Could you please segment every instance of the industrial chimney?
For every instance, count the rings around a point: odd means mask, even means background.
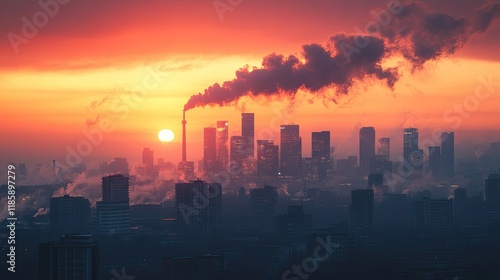
[[[186,122],[187,124],[185,117],[185,111],[183,111],[182,129],[182,161],[185,162],[187,161],[186,156]]]

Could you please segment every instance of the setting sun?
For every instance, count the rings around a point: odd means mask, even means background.
[[[158,133],[158,137],[161,142],[171,142],[174,138],[174,134],[172,130],[168,129],[163,129]]]

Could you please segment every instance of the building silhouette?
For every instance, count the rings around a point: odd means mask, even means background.
[[[430,172],[433,176],[433,177],[437,179],[441,178],[441,165],[442,167],[441,160],[441,147],[439,146],[429,146],[429,161],[428,172]]]
[[[413,205],[414,229],[415,233],[418,237],[430,238],[437,237],[445,237],[451,235],[452,229],[452,200],[439,199],[433,200],[429,198],[424,198],[414,202]]]
[[[60,236],[64,234],[90,234],[90,215],[91,213],[89,200],[82,197],[72,197],[68,195],[64,195],[63,197],[53,197],[50,201],[50,231],[53,236]]]
[[[191,235],[209,236],[219,231],[220,225],[222,202],[222,191],[221,184],[215,183],[210,183],[200,180],[194,180],[187,183],[179,183],[175,184],[175,196],[176,218],[177,230],[179,234],[193,236]]]
[[[99,232],[106,235],[119,234],[128,232],[130,228],[129,190],[129,178],[120,174],[113,175],[102,177],[102,201],[98,201],[96,204],[96,210]]]
[[[404,165],[409,168],[411,167],[416,168],[420,160],[418,157],[417,152],[419,148],[419,136],[417,128],[405,128],[403,138],[403,149]]]
[[[251,189],[250,192],[250,196],[253,214],[254,228],[259,231],[266,232],[270,232],[274,231],[275,227],[276,208],[277,204],[278,196],[277,188],[273,186],[264,186],[266,187]]]
[[[288,210],[286,214],[276,216],[276,233],[280,239],[297,242],[304,241],[312,229],[312,215],[304,213],[303,206],[288,206]]]
[[[205,175],[208,175],[217,171],[215,170],[217,159],[217,152],[216,131],[216,127],[204,127],[204,135],[203,158],[203,164]]]
[[[243,172],[243,165],[245,158],[245,149],[246,145],[245,140],[243,136],[232,136],[230,140],[230,174],[232,179],[238,180],[242,178]]]
[[[455,166],[454,157],[454,132],[441,132],[441,169],[442,175],[446,178],[453,178],[455,173],[454,164]]]
[[[384,157],[386,160],[390,160],[390,138],[379,138],[377,144],[377,155],[380,156]]]
[[[359,164],[361,175],[365,176],[369,174],[370,168],[370,163],[373,159],[375,155],[375,129],[372,127],[362,127],[359,132]]]
[[[330,164],[330,131],[323,131],[319,132],[312,132],[312,159],[316,161],[317,167],[317,180],[323,182],[327,181],[328,177],[327,175]]]
[[[142,163],[148,166],[153,166],[154,164],[154,152],[149,148],[145,148],[143,149],[142,158]]]
[[[224,256],[216,255],[203,255],[205,256],[185,257],[167,257],[163,259],[164,280],[213,280],[220,279],[217,274],[225,271],[225,260]]]
[[[279,146],[275,145],[273,140],[257,140],[257,178],[260,180],[271,180],[277,178],[279,171]]]
[[[66,279],[77,280],[97,280],[99,271],[99,247],[98,243],[93,241],[90,235],[63,235],[60,241],[43,243],[39,245],[39,279],[50,280]]]
[[[303,177],[305,181],[310,182],[317,182],[319,177],[318,178],[319,160],[316,158],[303,158],[303,164],[302,169],[304,172]]]
[[[242,129],[242,136],[244,140],[245,145],[243,151],[244,149],[244,157],[249,157],[254,158],[255,151],[255,140],[254,142],[255,137],[254,133],[255,127],[255,118],[254,113],[242,113],[241,115],[242,123],[241,121]]]
[[[106,173],[115,174],[128,174],[129,172],[129,165],[127,159],[128,158],[114,158],[114,160],[110,162],[107,166],[105,171]]]
[[[354,233],[362,234],[366,234],[370,233],[373,227],[374,207],[374,189],[358,189],[351,191],[351,204],[349,208],[349,225],[351,229]]]
[[[292,178],[297,179],[301,177],[302,154],[301,147],[301,139],[299,133],[299,125],[281,125],[280,130],[280,138],[281,142],[280,149],[280,176],[283,178]]]
[[[485,204],[487,211],[494,212],[500,212],[500,174],[490,174],[486,180],[485,181]]]
[[[228,142],[229,138],[228,129],[228,121],[217,121],[216,132],[217,154],[217,171],[227,170],[229,161],[229,155]]]

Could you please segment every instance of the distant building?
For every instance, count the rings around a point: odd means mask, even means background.
[[[217,172],[216,168],[217,156],[217,150],[216,133],[217,131],[215,127],[204,127],[204,135],[203,158],[203,164],[205,175],[209,175],[209,174]]]
[[[409,169],[411,168],[417,170],[421,168],[421,164],[422,160],[418,151],[419,147],[419,134],[417,128],[405,128],[403,138],[404,143],[403,144],[403,148],[404,166]]]
[[[252,206],[253,214],[253,219],[255,223],[255,228],[260,231],[269,232],[274,231],[275,227],[276,206],[277,206],[278,195],[277,188],[273,186],[266,186],[263,188],[250,189],[250,197]]]
[[[153,166],[154,164],[154,152],[149,148],[145,148],[143,149],[142,158],[142,163],[148,166]]]
[[[361,174],[365,176],[368,175],[370,168],[370,163],[373,159],[375,155],[375,129],[372,127],[362,127],[359,132],[359,165]]]
[[[415,233],[418,237],[443,237],[450,236],[452,231],[452,201],[443,199],[437,200],[432,200],[428,198],[424,198],[414,202],[413,205],[414,229]]]
[[[382,173],[380,174],[392,173],[392,163],[390,160],[389,161],[385,155],[375,155],[370,162],[370,173]]]
[[[379,138],[377,144],[377,155],[382,157],[389,161],[390,159],[390,138]]]
[[[317,182],[319,177],[318,175],[319,163],[318,165],[319,159],[313,158],[303,158],[303,160],[304,180],[308,182]]]
[[[167,257],[163,259],[164,280],[214,280],[219,279],[217,273],[225,272],[225,261],[224,256],[214,255],[204,255],[206,256],[186,257]]]
[[[273,140],[257,140],[257,178],[260,180],[269,180],[277,178],[279,171],[279,146],[275,145]]]
[[[490,174],[486,180],[485,181],[485,201],[486,209],[491,212],[500,212],[500,174]]]
[[[357,163],[358,159],[357,156],[350,156],[346,159],[341,159],[337,160],[337,167],[336,169],[338,173],[343,176],[348,178],[353,176],[356,174],[357,168]]]
[[[358,189],[351,191],[351,204],[349,208],[349,225],[352,231],[356,233],[362,234],[366,234],[370,233],[373,227],[374,209],[374,189]]]
[[[434,178],[438,179],[441,178],[441,147],[439,146],[429,146],[429,167],[428,171],[432,174]]]
[[[317,230],[308,236],[307,248],[308,256],[314,256],[321,252],[320,258],[318,261],[318,267],[326,267],[330,266],[336,262],[347,259],[354,251],[356,243],[355,242],[355,235],[331,229],[324,229],[322,230]],[[328,251],[318,251],[318,248],[321,248],[321,244],[336,244]]]
[[[280,176],[283,178],[292,178],[297,179],[301,177],[302,153],[301,146],[302,144],[299,132],[299,125],[281,125],[280,130],[280,138],[281,142],[280,151]]]
[[[107,165],[106,172],[112,174],[129,174],[129,166],[128,162],[126,158],[114,158],[114,160],[112,161]]]
[[[60,236],[64,234],[90,234],[90,204],[89,200],[82,197],[72,197],[68,195],[61,197],[53,197],[50,201],[50,230],[52,235],[56,236]]]
[[[280,215],[276,216],[276,232],[280,239],[282,238],[291,241],[300,241],[305,240],[307,236],[310,232],[312,228],[312,216],[309,214],[305,214],[302,206],[288,206],[288,210],[287,214]]]
[[[254,113],[243,113],[241,114],[242,136],[245,144],[243,149],[244,153],[244,157],[249,157],[254,158],[255,143],[254,129],[255,131],[255,124],[254,126],[255,118]]]
[[[50,280],[68,279],[75,280],[97,280],[99,272],[99,246],[97,242],[93,242],[90,235],[64,235],[59,242],[50,242],[39,244],[39,279]]]
[[[245,149],[246,145],[245,140],[243,136],[232,136],[230,140],[230,174],[232,179],[238,180],[242,178],[243,172],[243,163],[245,159]]]
[[[103,177],[102,180],[102,201],[98,201],[96,204],[96,211],[98,224],[100,233],[108,235],[124,233],[128,232],[130,228],[129,194],[129,178],[120,174]]]
[[[317,167],[317,173],[318,181],[324,182],[328,179],[327,175],[330,164],[330,131],[323,131],[319,132],[312,132],[312,159],[316,161]]]
[[[454,132],[441,132],[441,169],[442,175],[446,178],[453,178],[455,173],[455,169],[454,167],[455,163],[454,158]]]
[[[224,170],[224,171],[228,169],[229,157],[228,141],[229,139],[228,125],[228,121],[217,121],[216,133],[217,153],[217,172]]]
[[[222,193],[221,184],[215,183],[210,183],[200,180],[195,180],[187,183],[179,183],[175,184],[175,204],[177,213],[176,217],[177,229],[179,233],[186,235],[194,235],[207,236],[216,233],[220,227],[222,200]]]

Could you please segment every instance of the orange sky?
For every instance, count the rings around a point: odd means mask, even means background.
[[[3,24],[0,31],[4,35],[0,47],[0,80],[2,128],[1,162],[49,163],[53,158],[64,163],[68,147],[75,149],[85,138],[82,130],[98,129],[99,125],[86,126],[87,120],[109,121],[115,129],[103,133],[103,138],[84,158],[88,164],[119,156],[128,157],[131,162],[139,161],[143,147],[150,147],[171,162],[180,160],[180,123],[183,106],[191,95],[202,91],[214,83],[234,79],[236,70],[246,65],[260,66],[263,57],[270,53],[298,54],[303,44],[314,42],[323,43],[329,35],[338,32],[354,32],[354,26],[361,26],[370,19],[369,10],[386,5],[386,0],[368,4],[358,1],[347,4],[342,1],[287,1],[245,1],[221,20],[209,1],[113,1],[87,4],[74,0],[60,8],[27,44],[21,44],[16,55],[6,36],[9,32],[20,33],[23,16],[30,16],[41,9],[37,6],[19,7],[9,2],[10,14],[0,7]],[[229,120],[230,135],[240,133],[240,112],[256,112],[256,137],[279,139],[277,125],[292,122],[301,125],[304,155],[310,155],[311,131],[332,130],[332,143],[337,149],[339,157],[357,153],[358,130],[362,126],[375,126],[378,137],[391,136],[393,156],[401,151],[402,127],[420,127],[424,139],[434,127],[456,131],[456,143],[500,141],[500,94],[498,43],[500,24],[497,19],[486,33],[473,36],[463,49],[452,56],[426,64],[423,70],[412,73],[406,65],[400,65],[401,78],[392,91],[379,82],[366,80],[354,87],[347,96],[338,96],[338,104],[314,97],[306,92],[300,93],[294,101],[243,98],[236,106],[220,108],[198,108],[188,111],[188,156],[191,161],[201,159],[203,127],[215,125],[216,120]],[[176,137],[172,143],[159,143],[156,133],[163,128],[172,129]],[[131,99],[130,89],[144,85],[146,79],[151,87],[142,99]],[[448,112],[457,104],[466,104],[467,118]],[[466,12],[473,1],[463,1],[462,9],[455,8],[458,14]],[[483,81],[493,79],[495,91],[489,92]],[[490,95],[479,100],[475,95],[477,88],[483,86],[482,93]],[[404,59],[396,57],[386,63],[399,65]],[[91,104],[102,100],[102,104],[92,108]]]

